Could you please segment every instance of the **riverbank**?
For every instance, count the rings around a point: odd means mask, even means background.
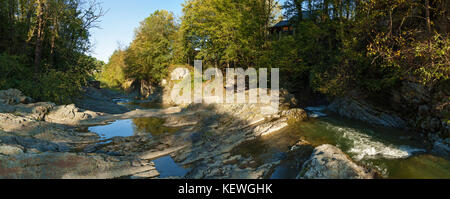
[[[57,106],[47,102],[34,103],[28,98],[16,90],[3,91],[0,117],[2,121],[0,127],[0,178],[145,178],[234,179],[299,178],[303,179],[332,178],[342,179],[357,178],[379,178],[386,177],[373,165],[367,164],[338,142],[333,141],[317,142],[315,138],[301,132],[315,133],[322,127],[318,126],[304,131],[316,120],[307,116],[322,116],[319,109],[309,108],[307,112],[302,109],[295,108],[295,100],[286,92],[282,92],[282,109],[275,114],[269,115],[260,114],[264,104],[245,104],[237,105],[223,104],[172,106],[158,105],[148,101],[137,100],[122,94],[103,90],[89,88],[91,97],[84,101],[86,106],[98,107],[103,103],[102,109],[109,113],[80,110],[74,105]],[[387,147],[372,141],[363,146],[374,147],[375,155]],[[324,132],[323,136],[330,136],[335,132]],[[124,109],[123,113],[114,114],[113,111]],[[107,104],[114,104],[109,111]],[[409,154],[398,158],[410,158]]]
[[[168,157],[179,165],[189,165],[188,172],[178,177],[191,178],[248,178],[252,179],[269,178],[274,169],[283,160],[279,158],[263,161],[239,155],[237,147],[246,142],[274,134],[288,126],[290,122],[307,119],[307,113],[301,109],[285,109],[276,114],[266,116],[261,114],[262,105],[219,105],[176,107],[161,109],[139,109],[120,114],[112,114],[82,110],[73,105],[56,106],[55,104],[46,102],[34,103],[16,90],[3,91],[0,133],[0,144],[1,178],[154,178],[161,176],[154,162],[160,162],[161,158]],[[91,126],[106,125],[113,121],[128,120],[137,120],[141,118],[162,118],[164,128],[159,135],[144,133],[124,137],[118,136],[105,139],[98,134],[88,131]],[[303,159],[307,160],[312,153],[311,146],[305,146],[308,150],[303,147],[293,147],[303,152]]]

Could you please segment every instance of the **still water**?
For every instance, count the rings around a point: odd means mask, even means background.
[[[149,117],[147,118],[140,118],[120,120],[115,121],[105,125],[89,127],[88,130],[91,132],[97,133],[102,139],[102,140],[106,140],[110,139],[114,137],[128,137],[132,136],[145,135],[153,137],[161,135],[167,133],[174,133],[177,129],[162,126],[165,122],[164,119],[158,118]]]
[[[165,127],[163,126],[164,122],[164,119],[158,118],[148,117],[150,118],[139,118],[122,120],[118,120],[110,123],[106,125],[99,126],[89,127],[88,131],[96,133],[100,136],[102,140],[107,140],[116,137],[144,136],[157,137],[166,134],[175,133],[177,129]],[[179,178],[185,176],[189,170],[179,165],[169,156],[164,156],[153,161],[157,170],[160,174],[159,178]]]

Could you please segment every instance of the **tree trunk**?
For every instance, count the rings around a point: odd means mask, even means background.
[[[303,0],[294,0],[295,5],[297,10],[298,16],[298,20],[301,21],[303,20]]]
[[[33,10],[31,6],[28,6],[26,13],[26,18],[24,19],[25,27],[30,28],[32,13],[33,15]],[[29,44],[29,39],[27,38],[23,44],[21,51],[23,55],[26,51],[27,53],[27,48]],[[25,9],[25,7],[24,5],[22,9],[26,10]],[[27,33],[28,35],[28,31],[29,31],[28,29]],[[22,11],[25,13],[23,10]]]
[[[438,18],[437,22],[437,26],[439,30],[439,33],[443,34],[447,34],[449,32],[448,25],[449,25],[448,20],[450,18],[449,13],[450,10],[449,5],[450,7],[449,2],[450,0],[442,0],[439,9],[442,13]]]
[[[56,48],[55,42],[58,32],[58,23],[56,17],[57,16],[54,16],[53,23],[53,33],[51,39],[51,45],[50,54],[49,63],[52,68],[54,64],[54,60],[55,46]]]
[[[431,34],[431,26],[430,11],[429,0],[425,0],[425,4],[426,18],[427,29],[429,34]]]
[[[34,67],[34,71],[36,74],[40,72],[40,65],[42,53],[42,45],[44,37],[44,7],[44,0],[37,0],[37,27],[35,51]]]
[[[15,22],[15,1],[13,0],[9,0],[9,23],[9,28],[10,40],[11,44],[9,50],[10,48],[11,53],[14,54],[15,44],[15,28],[14,30]]]
[[[324,0],[323,3],[323,15],[322,13],[323,19],[324,21],[328,19],[329,17],[329,13],[328,9],[329,5],[329,1],[328,0]]]
[[[308,0],[308,8],[310,12],[310,16],[311,15],[313,14],[312,1],[313,0]]]

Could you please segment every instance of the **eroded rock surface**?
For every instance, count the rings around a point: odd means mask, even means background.
[[[23,95],[21,91],[16,89],[10,89],[6,90],[0,90],[0,104],[15,105],[15,104],[24,103],[25,103],[32,100],[31,99]]]
[[[340,115],[348,118],[360,120],[368,123],[373,124],[396,128],[405,128],[407,124],[404,120],[397,116],[393,113],[388,113],[382,110],[379,110],[373,107],[366,103],[354,100],[350,98],[341,98],[335,100],[328,106],[328,110],[334,112],[338,113]]]
[[[183,108],[177,107],[157,110],[153,109],[137,110],[115,115],[82,110],[73,105],[56,106],[50,103],[18,104],[8,104],[10,112],[0,113],[0,178],[48,178],[52,179],[67,178],[128,178],[139,179],[160,177],[153,161],[164,156],[171,156],[176,163],[190,168],[184,177],[198,179],[248,178],[253,179],[268,178],[276,167],[283,162],[283,156],[275,156],[263,161],[251,156],[242,156],[237,148],[246,142],[253,141],[259,138],[275,135],[289,125],[289,121],[301,121],[308,117],[303,109],[288,109],[295,101],[287,99],[281,109],[272,114],[263,114],[269,106],[265,104],[228,104],[188,105]],[[96,125],[119,119],[130,119],[143,117],[156,117],[165,119],[163,126],[177,131],[153,136],[146,134],[137,134],[127,137],[115,137],[108,140],[100,140],[99,136],[77,128],[86,125]],[[320,171],[326,177],[352,177],[351,170],[362,176],[359,167],[348,159],[344,159],[345,154],[336,153],[341,159],[335,165],[341,166],[345,175],[341,175],[340,171],[333,171],[334,167],[325,166],[329,171]],[[312,147],[306,141],[294,146],[288,154],[303,163],[312,151]],[[181,176],[168,177],[176,178]]]
[[[159,175],[155,168],[153,163],[149,162],[142,162],[135,160],[126,160],[104,155],[93,155],[83,154],[47,152],[37,154],[31,153],[27,153],[14,156],[0,156],[0,178],[7,179],[92,179],[105,179],[116,178],[126,176],[140,175],[140,173],[146,173],[150,172],[153,174],[149,177],[155,177]]]
[[[94,118],[98,115],[97,113],[90,111],[83,111],[79,109],[73,104],[69,105],[66,105],[58,106],[54,108],[46,115],[45,120],[47,122],[59,124],[63,124],[74,125],[79,124],[81,121]]]
[[[3,155],[9,156],[12,155],[16,155],[24,153],[24,148],[22,146],[16,145],[0,144],[0,154]]]
[[[314,151],[310,159],[304,164],[301,172],[297,178],[302,179],[373,179],[375,175],[362,167],[353,162],[349,157],[338,148],[334,146],[330,145],[323,145],[314,149]]]

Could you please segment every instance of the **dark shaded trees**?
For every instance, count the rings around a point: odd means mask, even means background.
[[[448,31],[445,24],[448,24],[448,0],[439,0],[435,1],[421,0],[406,1],[398,0],[303,0],[302,9],[308,13],[314,13],[313,17],[301,20],[295,25],[298,33],[290,38],[295,45],[284,46],[276,44],[273,49],[276,53],[284,48],[289,48],[291,53],[285,54],[273,61],[284,60],[289,56],[289,60],[298,60],[294,65],[293,61],[279,67],[287,73],[308,78],[311,87],[320,92],[331,95],[344,95],[348,91],[357,89],[370,93],[378,94],[397,88],[399,82],[404,81],[418,82],[430,87],[449,78],[450,70],[448,58],[449,44]],[[285,5],[288,16],[299,15],[298,0],[290,0]],[[300,75],[291,71],[302,71],[308,74]],[[286,41],[273,41],[280,44]]]
[[[16,71],[21,73],[14,73],[8,72],[9,75],[1,74],[2,83],[0,85],[0,89],[12,88],[18,88],[34,98],[38,99],[55,101],[59,103],[68,102],[77,94],[77,90],[86,82],[92,69],[96,67],[96,61],[88,58],[86,54],[90,48],[89,35],[89,29],[95,26],[99,19],[104,13],[99,4],[94,1],[85,2],[80,0],[0,0],[0,52],[2,58],[1,62],[9,63],[9,65],[1,64],[1,71]],[[57,77],[54,73],[68,78],[52,82],[50,77]],[[74,92],[61,92],[55,95],[46,93],[56,92],[50,88],[62,90],[66,89]],[[63,84],[63,80],[71,83]],[[65,88],[68,86],[75,88],[73,89]]]

